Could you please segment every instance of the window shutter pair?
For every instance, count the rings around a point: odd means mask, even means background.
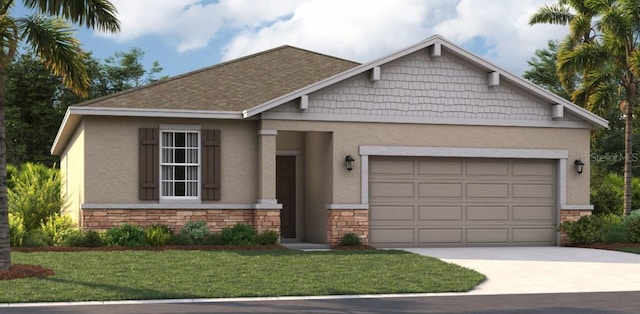
[[[159,172],[159,129],[155,128],[139,128],[139,200],[159,200],[159,187],[160,183]],[[201,160],[200,164],[201,170],[201,200],[220,200],[220,130],[201,130]]]

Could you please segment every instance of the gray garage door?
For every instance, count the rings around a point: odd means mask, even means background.
[[[371,157],[370,162],[369,186],[370,204],[370,244],[379,247],[426,246],[507,246],[530,245],[553,245],[555,241],[554,225],[556,218],[555,204],[556,178],[555,162],[551,160],[517,160],[477,158]]]

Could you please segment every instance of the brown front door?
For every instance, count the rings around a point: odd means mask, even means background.
[[[295,197],[296,193],[295,174],[295,156],[276,156],[276,197],[278,201],[283,207],[281,213],[281,236],[284,238],[295,238],[296,234]]]

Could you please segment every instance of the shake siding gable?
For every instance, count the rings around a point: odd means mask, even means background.
[[[202,163],[201,167],[202,193],[201,200],[220,200],[221,196],[220,181],[220,173],[221,169],[220,160],[220,130],[209,130],[202,130],[202,142],[201,155]]]
[[[159,200],[159,130],[156,128],[139,128],[139,199],[142,200]]]

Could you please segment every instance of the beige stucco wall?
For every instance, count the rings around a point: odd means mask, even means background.
[[[150,128],[158,128],[160,124],[201,125],[201,129],[221,129],[221,200],[216,203],[231,204],[254,204],[257,198],[257,121],[186,119],[87,116],[85,120],[86,179],[84,202],[89,203],[115,203],[122,204],[141,203],[138,198],[138,129],[143,127]]]
[[[320,243],[325,243],[327,240],[327,232],[326,228],[327,224],[326,204],[331,203],[332,188],[331,161],[331,133],[307,132],[305,136],[305,215],[304,240],[309,242]]]
[[[589,204],[589,179],[590,175],[589,152],[590,129],[560,128],[479,126],[402,124],[394,123],[360,123],[269,120],[263,122],[263,127],[278,130],[332,132],[333,162],[332,171],[328,174],[333,176],[332,203],[344,204],[361,202],[361,171],[358,150],[360,145],[441,147],[478,148],[504,148],[568,150],[569,156],[567,163],[567,205],[582,205]],[[344,158],[348,153],[357,158],[354,170],[350,172],[344,168]],[[581,158],[586,163],[583,174],[578,175],[573,166],[573,160]]]
[[[61,155],[60,167],[61,171],[62,185],[61,194],[67,201],[65,211],[70,214],[73,219],[76,223],[80,223],[80,207],[84,200],[85,163],[84,152],[85,140],[84,123],[80,123],[70,140],[65,151]]]

